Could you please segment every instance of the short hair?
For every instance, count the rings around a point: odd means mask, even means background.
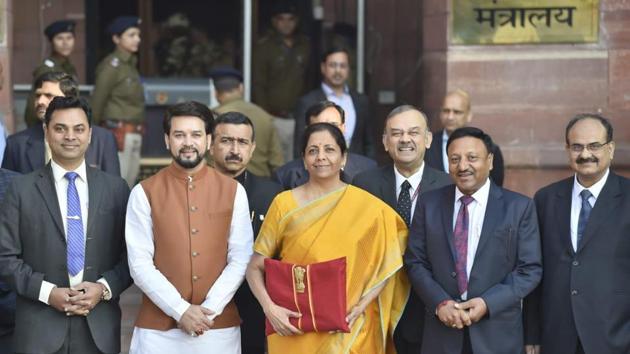
[[[609,120],[603,116],[599,114],[595,113],[580,113],[573,117],[568,123],[566,127],[565,134],[565,139],[567,147],[569,143],[568,135],[573,126],[580,121],[587,119],[592,119],[597,121],[601,123],[601,125],[605,128],[606,132],[606,142],[609,142],[613,140],[613,128]]]
[[[481,140],[484,144],[489,154],[492,154],[494,144],[490,136],[480,129],[475,127],[464,127],[454,130],[450,135],[446,147],[447,152],[452,142],[458,139],[466,137],[472,137]]]
[[[254,126],[251,120],[245,115],[239,112],[231,111],[219,115],[216,119],[214,125],[212,133],[214,139],[214,136],[217,126],[221,124],[246,125],[250,126],[252,131],[252,135],[251,137],[252,143],[255,139],[255,131]]]
[[[79,86],[75,79],[70,75],[63,72],[53,72],[55,71],[42,74],[35,79],[33,86],[33,91],[38,89],[42,87],[44,82],[48,82],[59,83],[60,89],[66,97],[70,96],[79,97]]]
[[[56,96],[50,103],[47,108],[44,119],[45,125],[48,126],[52,117],[53,113],[58,110],[77,108],[83,110],[87,118],[88,124],[91,127],[92,124],[91,109],[86,99],[80,97],[74,96],[70,96],[66,97]]]
[[[342,124],[346,123],[345,122],[345,113],[342,107],[330,101],[325,100],[316,103],[310,106],[305,113],[305,118],[306,126],[310,126],[311,118],[317,116],[327,109],[333,107],[339,112],[341,119]]]
[[[339,147],[343,156],[347,150],[347,146],[345,138],[343,134],[339,128],[331,124],[327,123],[314,123],[316,124],[309,125],[304,132],[304,134],[301,149],[302,154],[304,157],[306,149],[308,145],[308,141],[311,135],[318,132],[326,131],[330,133]]]
[[[206,134],[211,134],[213,130],[214,116],[211,110],[204,104],[194,101],[188,101],[179,103],[172,106],[167,109],[163,123],[163,128],[166,135],[170,134],[172,118],[180,116],[192,116],[200,118],[204,122]]]
[[[457,95],[461,97],[465,100],[465,106],[468,112],[472,111],[471,110],[471,98],[470,94],[462,89],[458,88],[448,92],[447,93],[444,97],[445,98],[452,95]]]
[[[424,120],[426,125],[426,129],[429,130],[429,121],[427,115],[414,105],[405,104],[396,107],[389,112],[385,119],[384,126],[385,127],[387,126],[387,122],[393,117],[402,113],[409,111],[417,111],[422,116]]]
[[[348,59],[349,62],[350,58],[350,54],[347,48],[340,46],[333,46],[325,51],[322,55],[321,58],[321,63],[325,63],[330,55],[337,53],[345,53]]]

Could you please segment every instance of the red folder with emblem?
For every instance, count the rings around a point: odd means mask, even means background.
[[[301,314],[301,318],[289,318],[292,325],[304,332],[322,332],[339,331],[348,333],[350,330],[346,321],[346,259],[344,257],[328,261],[306,265],[299,265],[266,258],[264,262],[265,266],[265,280],[267,292],[275,304]],[[266,336],[275,333],[271,323],[266,319]]]

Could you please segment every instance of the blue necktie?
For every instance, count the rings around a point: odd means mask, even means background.
[[[589,190],[585,189],[580,193],[582,199],[582,203],[579,215],[578,223],[577,238],[577,247],[579,248],[582,240],[583,234],[587,224],[592,208],[592,207],[588,200],[593,195]]]
[[[84,235],[80,201],[75,183],[75,179],[79,176],[76,172],[67,172],[64,177],[68,180],[67,197],[67,264],[69,273],[72,277],[80,272],[84,267],[85,248],[84,241]]]

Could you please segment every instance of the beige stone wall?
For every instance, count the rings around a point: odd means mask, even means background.
[[[567,158],[564,149],[564,128],[570,117],[581,112],[599,112],[610,118],[614,126],[616,143],[615,168],[624,173],[630,166],[630,0],[600,0],[600,37],[598,43],[569,45],[529,45],[465,46],[448,44],[448,19],[450,6],[446,1],[424,0],[424,52],[425,60],[423,102],[433,118],[437,117],[441,97],[445,91],[460,88],[471,93],[474,115],[472,124],[486,130],[502,148],[507,166],[506,183],[508,187],[531,195],[540,187],[552,181],[571,174],[566,168]]]

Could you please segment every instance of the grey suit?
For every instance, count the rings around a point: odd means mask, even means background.
[[[74,324],[87,325],[96,346],[102,353],[118,353],[120,349],[120,326],[121,314],[118,302],[119,295],[131,284],[126,255],[124,236],[124,221],[129,190],[124,180],[87,166],[89,206],[86,234],[84,281],[96,282],[100,277],[105,278],[111,288],[112,300],[100,302],[86,318],[70,317],[39,301],[39,293],[43,279],[64,288],[69,286],[68,272],[66,262],[66,248],[65,235],[51,168],[49,164],[42,168],[15,180],[5,197],[0,214],[0,278],[11,286],[17,293],[17,305],[14,343],[16,353],[49,353],[59,350],[70,335]]]
[[[468,284],[468,298],[482,297],[487,306],[488,314],[478,322],[469,327],[471,345],[474,353],[510,354],[521,353],[523,346],[523,331],[521,309],[521,300],[536,287],[542,277],[541,251],[537,220],[533,201],[526,197],[491,184],[483,225]],[[445,300],[459,300],[455,262],[456,253],[453,238],[453,216],[456,186],[448,186],[423,194],[419,199],[410,231],[408,245],[404,259],[413,288],[427,306],[422,349],[423,353],[440,354],[461,354],[463,345],[463,331],[445,326],[434,314],[438,304]]]
[[[45,154],[44,133],[41,125],[37,125],[12,135],[7,140],[7,144],[2,162],[2,167],[14,171],[24,174],[37,170],[45,165]],[[87,166],[93,167],[120,177],[120,167],[115,137],[109,130],[96,126],[92,126],[92,134],[91,141],[85,155]]]
[[[424,314],[425,310],[424,305],[418,296],[414,292],[410,296],[402,316],[394,334],[394,339],[398,354],[420,353],[422,334],[424,323]],[[382,167],[366,171],[359,174],[352,180],[354,185],[367,191],[379,198],[395,209],[397,208],[396,182],[396,178],[393,164]],[[449,176],[445,173],[432,168],[425,164],[419,188],[420,194],[452,184],[453,182]]]

